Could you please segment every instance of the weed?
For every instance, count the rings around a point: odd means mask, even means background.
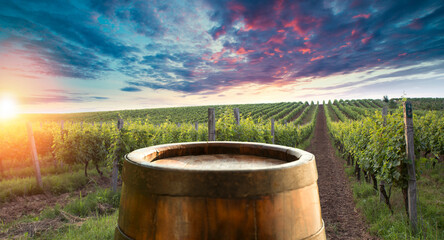
[[[434,168],[424,169],[422,177],[417,181],[418,187],[418,231],[415,235],[410,228],[408,217],[405,212],[402,200],[402,192],[398,189],[393,189],[391,200],[393,204],[394,213],[392,215],[384,203],[380,203],[378,194],[373,189],[371,184],[364,182],[358,182],[352,178],[353,194],[358,207],[364,214],[370,226],[370,232],[384,239],[440,239],[444,239],[444,203],[442,199],[444,199],[443,193],[444,185],[441,179],[444,165],[440,164]],[[350,176],[353,175],[353,167],[349,167],[345,170]]]
[[[119,206],[120,194],[112,191],[108,189],[98,189],[95,193],[91,193],[84,197],[80,194],[79,198],[75,201],[71,202],[65,206],[64,210],[76,216],[83,217],[94,215],[100,215],[112,211]]]

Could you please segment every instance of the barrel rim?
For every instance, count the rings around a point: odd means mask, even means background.
[[[163,169],[171,171],[209,172],[243,172],[266,171],[274,171],[280,169],[290,168],[305,164],[313,160],[314,160],[314,155],[310,153],[300,149],[278,145],[253,142],[220,141],[207,141],[205,142],[196,142],[174,143],[158,145],[148,147],[135,150],[125,155],[125,160],[133,164],[146,168],[158,169],[159,170]],[[193,146],[197,147],[206,146],[212,146],[214,147],[219,146],[224,147],[229,146],[234,147],[239,146],[252,148],[256,147],[273,150],[280,151],[284,154],[294,156],[296,160],[291,160],[275,158],[276,159],[286,161],[285,163],[264,167],[259,167],[252,169],[199,169],[176,167],[167,165],[153,164],[153,160],[158,160],[170,157],[171,156],[155,159],[159,154],[160,151],[165,150],[171,150],[181,148],[188,148]],[[273,157],[256,154],[241,153],[244,155],[250,155],[273,158]],[[152,155],[156,155],[151,159],[147,159],[147,157]],[[203,153],[206,154],[215,154],[213,153]],[[187,156],[186,154],[178,156]],[[197,155],[204,155],[202,154],[194,154]]]
[[[318,177],[314,155],[299,149],[275,145],[244,142],[190,142],[192,143],[160,145],[136,150],[126,156],[123,166],[122,178],[124,188],[133,190],[141,193],[161,195],[227,198],[242,198],[248,196],[260,196],[287,191],[308,186],[316,183]],[[147,151],[152,155],[148,157],[152,159],[160,154],[156,149],[174,149],[179,147],[181,153],[187,153],[195,151],[202,152],[206,151],[201,147],[210,145],[224,153],[225,149],[219,146],[235,147],[247,152],[254,146],[259,147],[252,152],[259,154],[274,154],[282,158],[295,159],[291,162],[264,168],[242,169],[229,170],[175,168],[157,164],[144,164],[128,159],[137,156],[141,159],[145,159]],[[201,146],[195,149],[190,146]],[[168,156],[168,150],[164,153]],[[172,150],[173,154],[178,151]]]

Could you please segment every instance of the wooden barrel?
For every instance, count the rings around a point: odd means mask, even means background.
[[[115,232],[115,239],[193,239],[255,239],[326,239],[324,224],[322,220],[317,182],[317,173],[314,155],[298,149],[268,144],[237,142],[196,142],[161,145],[136,150],[127,155],[123,167],[123,182],[118,223]]]

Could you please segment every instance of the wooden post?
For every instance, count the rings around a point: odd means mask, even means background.
[[[36,173],[36,178],[38,186],[42,189],[43,189],[43,185],[42,182],[40,169],[37,152],[35,144],[35,140],[33,134],[32,128],[32,124],[29,122],[27,122],[27,126],[29,142],[31,151],[32,158],[33,160],[34,166]]]
[[[117,125],[118,130],[120,131],[123,127],[124,123],[123,119],[119,119]]]
[[[215,115],[215,109],[213,108],[208,108],[208,141],[215,141],[216,139],[216,132]]]
[[[65,136],[64,133],[64,120],[61,120],[61,127],[60,125],[61,129],[60,128],[61,137],[62,141],[64,141]],[[64,163],[63,163],[62,159],[58,160],[61,162],[59,164],[61,169],[62,168],[64,167]]]
[[[3,160],[1,155],[0,157],[0,178],[3,178],[4,171],[3,162],[2,163]]]
[[[385,195],[384,197],[383,191],[385,191],[385,181],[383,180],[381,180],[379,185],[380,189],[379,194],[379,198],[380,202],[385,202],[387,201]],[[387,118],[386,120],[387,112],[387,105],[385,102],[382,111],[383,122],[383,126],[386,126]]]
[[[387,106],[388,105],[384,105],[383,110],[382,108],[382,113],[384,124],[383,122],[384,126],[386,126],[386,120],[387,122],[386,117],[388,113]]]
[[[271,128],[272,142],[274,145],[275,141],[275,129],[274,125],[275,126],[274,122],[275,122],[274,118],[271,118]]]
[[[199,138],[198,125],[199,124],[197,120],[195,123],[196,137],[196,141],[199,141]]]
[[[405,127],[404,125],[406,144],[406,153],[409,163],[407,167],[409,177],[408,178],[408,204],[409,218],[412,229],[415,234],[417,231],[417,205],[416,201],[417,201],[416,193],[417,189],[416,184],[415,161],[414,142],[413,122],[412,115],[412,106],[410,101],[403,102],[404,115],[404,119]]]
[[[114,156],[113,162],[112,177],[112,189],[114,192],[117,191],[118,172],[118,162],[119,160],[117,156]],[[119,119],[117,125],[118,131],[120,132],[123,127],[124,122],[123,119]],[[117,140],[116,144],[120,144],[119,140]]]
[[[240,123],[240,121],[239,108],[234,108],[234,115],[236,122],[237,125],[241,124]]]

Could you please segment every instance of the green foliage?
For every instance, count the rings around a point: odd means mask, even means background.
[[[439,157],[444,155],[444,117],[435,111],[428,111],[426,114],[420,117],[416,116],[414,118],[415,145],[416,149],[417,156],[419,157],[421,152],[422,154],[427,157],[431,154],[433,156],[429,159],[435,163],[438,161]]]
[[[403,204],[395,204],[393,214],[385,207],[381,207],[378,194],[373,189],[370,183],[363,182],[357,182],[352,179],[352,188],[357,207],[362,211],[370,226],[370,232],[382,239],[428,239],[432,240],[437,239],[444,239],[444,203],[440,200],[444,198],[443,194],[444,181],[442,181],[442,173],[444,165],[440,164],[433,168],[429,168],[424,171],[422,178],[418,180],[418,228],[419,230],[417,234],[413,234],[408,222],[408,217],[405,213]],[[402,199],[402,194],[400,190],[395,189],[392,198],[397,199]],[[353,169],[348,166],[349,172],[353,173]]]
[[[30,152],[28,137],[26,129],[26,122],[22,121],[12,122],[6,122],[0,121],[0,172],[4,168],[8,168],[12,166],[22,167],[31,164],[30,157],[31,157]],[[7,163],[6,160],[10,160]]]
[[[105,240],[114,239],[114,232],[116,224],[118,217],[118,210],[112,214],[100,216],[96,218],[90,218],[83,222],[80,227],[76,225],[68,225],[65,227],[57,230],[53,232],[47,232],[37,238],[44,240],[48,239],[69,240],[81,240],[88,239],[101,240]]]
[[[57,194],[73,191],[80,188],[84,186],[88,183],[89,179],[84,176],[81,170],[75,172],[52,175],[42,177],[43,190],[38,187],[36,181],[35,177],[18,178],[6,180],[0,182],[0,202],[7,201],[17,196],[32,195],[41,193],[44,191],[46,191]]]
[[[407,187],[408,181],[407,165],[409,164],[405,151],[406,147],[405,144],[403,111],[402,107],[385,117],[385,125],[384,118],[380,112],[376,110],[373,115],[362,118],[358,121],[353,121],[349,120],[337,122],[333,122],[329,116],[327,118],[327,124],[331,134],[336,144],[347,159],[351,159],[353,164],[357,164],[364,172],[376,177],[378,181],[383,181],[390,186],[394,186],[402,189]],[[423,155],[427,156],[430,152],[433,156],[430,160],[423,158],[425,162],[429,161],[436,163],[438,158],[443,155],[444,138],[443,140],[444,124],[444,117],[436,112],[429,112],[420,117],[413,115],[414,127],[415,151],[418,156]],[[417,175],[419,179],[419,171],[421,168],[416,167]],[[325,107],[327,116],[329,115],[328,108]]]
[[[302,122],[309,112],[311,108],[312,106],[313,108],[313,105],[311,106],[307,104],[302,105],[304,106],[302,113],[292,122],[294,125],[298,125],[302,124]]]
[[[120,193],[111,191],[110,189],[98,189],[96,192],[88,194],[86,197],[83,197],[80,192],[79,198],[67,204],[64,208],[65,211],[73,215],[81,217],[86,217],[92,215],[104,214],[104,212],[96,212],[102,209],[98,206],[102,206],[103,211],[109,211],[115,209],[119,207],[120,197]]]
[[[119,131],[115,129],[111,131],[110,140],[111,143],[108,149],[108,154],[106,158],[110,165],[115,157],[119,160],[119,169],[121,169],[124,155],[134,150],[150,146],[155,145],[179,142],[204,141],[208,140],[208,129],[201,125],[200,124],[197,131],[194,124],[186,123],[179,125],[174,123],[168,122],[158,125],[147,123],[143,124],[139,121],[125,123],[123,129]]]
[[[16,196],[31,195],[38,194],[44,192],[38,186],[35,178],[32,178],[28,177],[30,178],[5,180],[1,182],[0,183],[0,202],[3,202],[8,200]]]
[[[337,106],[339,109],[341,111],[347,115],[347,118],[354,120],[357,120],[361,118],[362,116],[362,115],[354,110],[350,107],[342,103],[338,103]]]
[[[390,99],[389,103],[388,104],[388,108],[390,109],[394,109],[398,108],[398,104],[396,100],[394,99]]]
[[[255,119],[285,105],[289,106],[297,103],[263,103],[259,104],[244,104],[228,105],[206,106],[178,107],[145,109],[96,112],[75,113],[65,114],[25,114],[24,117],[32,121],[41,120],[59,121],[62,120],[67,121],[91,123],[96,122],[106,122],[115,121],[120,118],[127,121],[132,120],[136,121],[139,120],[155,124],[161,124],[167,121],[175,123],[196,122],[203,123],[207,122],[207,110],[210,106],[216,109],[216,118],[219,118],[219,114],[221,114],[226,107],[237,108],[246,115],[251,114],[253,119]]]
[[[346,121],[347,119],[347,118],[337,106],[338,104],[336,101],[336,104],[334,104],[330,105],[331,108],[334,112],[340,121]]]
[[[63,131],[60,132],[54,131],[54,141],[52,147],[56,159],[60,159],[67,164],[72,165],[78,163],[85,165],[85,175],[87,175],[87,165],[91,162],[97,166],[106,159],[108,153],[108,149],[111,145],[111,132],[113,128],[111,125],[99,126],[94,126],[91,124],[65,124]]]

